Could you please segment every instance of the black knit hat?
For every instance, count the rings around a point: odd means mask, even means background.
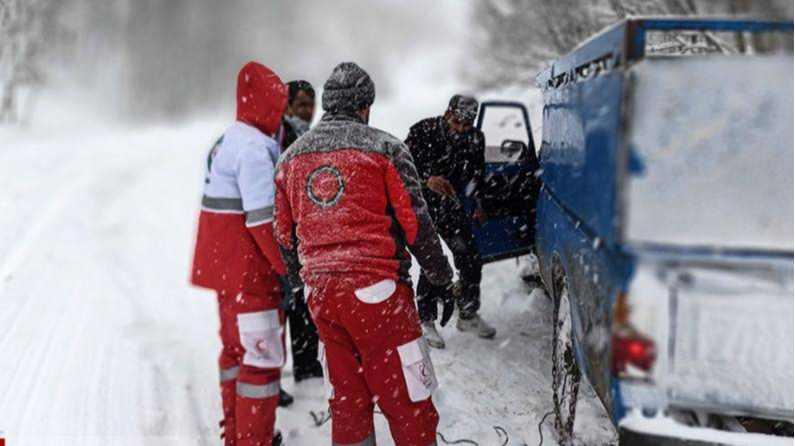
[[[455,116],[458,121],[470,124],[474,122],[477,116],[479,106],[478,102],[474,97],[462,95],[456,95],[451,98],[447,109]]]
[[[334,112],[356,112],[364,109],[372,105],[375,99],[375,85],[367,72],[353,62],[344,62],[335,67],[331,75],[324,85],[324,91],[322,97],[322,107],[325,111]]]

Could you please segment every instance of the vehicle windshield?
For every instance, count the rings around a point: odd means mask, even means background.
[[[623,237],[629,242],[684,246],[783,251],[793,251],[793,101],[793,56],[705,56],[697,58],[652,59],[641,61],[632,68],[633,89],[630,110],[627,173],[624,184]]]

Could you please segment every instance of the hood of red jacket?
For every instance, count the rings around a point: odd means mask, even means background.
[[[282,81],[273,71],[261,64],[254,62],[249,62],[241,70],[238,76],[237,93],[237,120],[257,128],[268,136],[274,137],[280,127],[283,114],[288,102],[288,90]]]

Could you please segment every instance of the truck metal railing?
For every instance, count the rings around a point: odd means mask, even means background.
[[[537,83],[542,90],[563,88],[569,84],[587,79],[604,72],[616,69],[648,56],[650,52],[657,54],[700,54],[714,52],[729,54],[737,52],[732,45],[720,36],[721,33],[731,33],[748,36],[753,36],[762,33],[778,33],[786,35],[788,50],[791,54],[793,26],[792,21],[759,21],[740,19],[710,18],[638,18],[624,20],[600,33],[585,42],[544,70],[537,77]],[[657,42],[649,43],[656,38]]]

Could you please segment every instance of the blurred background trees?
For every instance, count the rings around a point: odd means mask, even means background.
[[[44,60],[50,49],[58,40],[65,42],[67,37],[59,19],[65,3],[52,0],[0,0],[0,123],[16,123],[25,117],[23,113],[32,106],[36,92],[47,81],[47,70],[44,65]],[[20,95],[22,91],[27,91],[26,104],[23,104]]]
[[[248,60],[256,59],[270,65],[287,79],[308,78],[316,84],[321,83],[341,58],[354,58],[377,75],[386,76],[384,60],[407,55],[408,48],[427,38],[432,46],[432,36],[414,31],[415,22],[424,20],[419,10],[433,8],[417,2],[413,9],[405,8],[398,0],[385,0],[364,3],[356,0],[325,2],[298,0],[271,2],[244,0],[225,2],[214,0],[0,0],[0,122],[18,122],[24,111],[22,97],[32,97],[45,86],[49,89],[70,89],[73,101],[100,101],[103,111],[129,121],[156,121],[181,118],[217,108],[219,103],[232,97],[237,70]]]
[[[719,16],[743,16],[783,20],[792,19],[793,2],[786,0],[728,0],[722,1],[700,0],[596,0],[592,1],[570,0],[483,0],[474,3],[472,15],[476,38],[471,62],[473,69],[467,72],[469,81],[481,88],[490,89],[514,83],[528,84],[541,69],[592,35],[621,19],[632,16],[660,16],[665,15],[688,16],[696,15]]]
[[[413,49],[439,45],[440,28],[461,18],[447,14],[450,8],[466,8],[466,41],[459,42],[466,56],[459,60],[439,58],[440,69],[455,71],[474,89],[493,89],[516,83],[527,84],[542,67],[600,29],[627,15],[755,14],[768,17],[791,18],[793,4],[787,0],[593,0],[493,0],[447,1],[444,11],[438,2],[387,0],[370,1],[342,0],[331,2],[308,0],[275,1],[239,0],[230,3],[213,0],[0,0],[0,124],[28,120],[39,93],[45,88],[71,92],[71,102],[98,101],[104,113],[130,121],[162,121],[215,111],[232,97],[236,72],[247,60],[257,59],[273,66],[285,79],[306,78],[319,87],[334,65],[344,59],[354,59],[368,68],[377,79],[389,79],[396,64],[411,62]],[[389,93],[389,82],[379,83],[379,94]]]

